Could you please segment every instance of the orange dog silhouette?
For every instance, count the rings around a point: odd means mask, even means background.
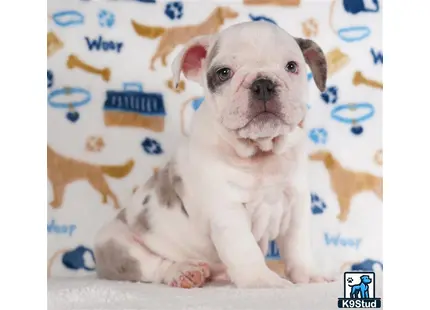
[[[224,19],[232,19],[237,17],[239,14],[228,7],[217,7],[206,20],[199,24],[186,26],[179,26],[167,28],[156,26],[151,26],[140,24],[133,20],[131,22],[136,33],[140,36],[153,39],[161,37],[157,49],[150,62],[150,69],[154,71],[154,64],[157,59],[160,58],[163,66],[167,66],[167,56],[174,50],[177,45],[186,43],[193,38],[202,35],[210,35],[218,32],[220,27],[224,24]]]
[[[107,203],[107,197],[111,198],[116,209],[120,208],[116,195],[111,191],[108,184],[105,179],[104,174],[114,178],[122,178],[128,175],[134,166],[134,160],[129,160],[126,164],[117,166],[97,165],[83,162],[58,154],[48,145],[47,148],[47,166],[48,178],[52,185],[54,197],[50,204],[52,208],[58,208],[62,205],[65,188],[68,184],[78,180],[86,179],[94,189],[101,193],[103,203]]]
[[[309,159],[315,161],[322,161],[330,174],[331,185],[334,192],[336,193],[340,209],[340,213],[337,217],[339,221],[344,222],[347,220],[350,209],[351,201],[354,195],[366,191],[372,191],[382,200],[383,193],[382,178],[366,172],[357,172],[346,169],[334,157],[329,151],[318,151],[309,155]]]

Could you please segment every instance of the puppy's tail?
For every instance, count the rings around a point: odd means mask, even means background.
[[[134,29],[136,33],[140,36],[152,39],[158,38],[160,36],[164,33],[166,29],[163,27],[149,26],[141,24],[138,23],[133,20],[131,22]]]
[[[105,165],[100,166],[101,169],[103,173],[111,177],[116,178],[122,178],[126,176],[130,173],[134,166],[134,160],[131,159],[128,161],[123,165],[109,166],[103,166]]]

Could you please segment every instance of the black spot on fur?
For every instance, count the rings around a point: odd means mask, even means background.
[[[212,67],[208,72],[206,77],[207,79],[208,89],[209,89],[211,93],[215,93],[224,82],[219,79],[217,73],[218,67]]]
[[[123,209],[118,213],[116,218],[122,222],[126,224],[127,223],[126,216],[125,211],[126,213],[125,209]]]
[[[150,230],[149,213],[148,215],[149,212],[147,208],[144,208],[138,215],[136,221],[134,225],[134,228],[141,233],[143,233],[148,231]]]
[[[96,272],[98,277],[102,279],[121,281],[128,281],[137,282],[142,280],[142,276],[139,261],[130,255],[128,249],[114,240],[109,240],[103,244],[95,247],[94,251],[96,263]]]
[[[144,199],[142,203],[142,205],[143,205],[147,204],[150,200],[150,195],[147,195]]]
[[[182,200],[181,200],[179,196],[177,197],[180,199],[181,207],[181,211],[186,215],[184,216],[189,217],[189,215]]]

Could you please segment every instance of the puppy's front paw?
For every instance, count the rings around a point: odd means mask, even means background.
[[[267,268],[259,272],[256,272],[252,270],[248,270],[246,273],[244,272],[240,274],[232,275],[233,281],[238,288],[285,288],[291,286],[292,284],[291,282],[281,277],[277,274],[271,270]]]
[[[210,276],[210,269],[208,264],[204,263],[175,263],[168,271],[165,277],[165,283],[172,287],[189,288],[202,287],[207,281]]]
[[[333,277],[329,277],[321,275],[316,274],[311,272],[306,268],[302,267],[295,267],[288,271],[286,275],[286,277],[294,283],[297,284],[318,283],[333,282],[337,280]]]

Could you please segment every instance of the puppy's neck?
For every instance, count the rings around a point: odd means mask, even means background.
[[[242,158],[259,158],[271,155],[281,155],[297,145],[302,141],[303,134],[303,130],[299,128],[290,133],[272,138],[266,138],[254,140],[241,138],[229,132],[222,128],[220,132],[220,138],[222,139],[235,151],[236,155]]]

